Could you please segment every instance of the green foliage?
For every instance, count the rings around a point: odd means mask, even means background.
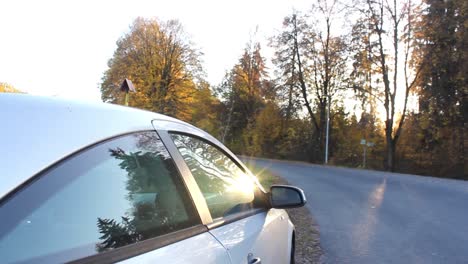
[[[104,219],[98,218],[97,228],[102,235],[99,239],[103,242],[98,243],[96,247],[99,252],[103,252],[110,249],[113,249],[128,245],[139,241],[139,237],[135,230],[133,225],[129,219],[130,218],[122,217],[122,224],[118,223],[113,219]]]

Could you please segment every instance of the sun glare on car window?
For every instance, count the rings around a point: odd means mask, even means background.
[[[240,170],[236,174],[237,177],[235,182],[232,187],[234,187],[234,190],[241,193],[241,194],[246,195],[253,196],[254,188],[254,183],[253,179]]]

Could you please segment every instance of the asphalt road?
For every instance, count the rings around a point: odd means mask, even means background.
[[[285,179],[291,184],[303,188],[307,196],[307,206],[319,225],[321,245],[324,252],[323,263],[468,263],[468,182],[410,175],[340,168],[281,161],[256,160],[258,166],[262,166]]]

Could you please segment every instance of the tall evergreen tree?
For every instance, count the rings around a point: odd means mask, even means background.
[[[419,118],[423,135],[421,143],[421,151],[430,152],[430,157],[424,157],[439,165],[434,167],[434,173],[456,177],[466,177],[468,172],[466,152],[468,148],[468,141],[466,137],[468,126],[467,122],[468,106],[468,2],[463,0],[453,0],[449,1],[437,0],[425,0],[421,12],[422,16],[415,28],[417,34],[419,46],[414,55],[421,63],[421,77],[418,82],[419,108],[420,113]],[[440,159],[445,162],[439,164]]]

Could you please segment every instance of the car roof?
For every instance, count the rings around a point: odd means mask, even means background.
[[[147,111],[104,103],[79,102],[54,98],[42,97],[20,94],[0,94],[0,112],[2,116],[0,134],[1,157],[0,162],[0,198],[5,195],[37,173],[74,152],[92,144],[118,135],[136,131],[153,130],[154,123],[163,122],[165,130],[169,130],[172,124],[176,127],[185,129],[213,141],[218,144],[220,143],[207,133],[182,121],[163,115]]]

